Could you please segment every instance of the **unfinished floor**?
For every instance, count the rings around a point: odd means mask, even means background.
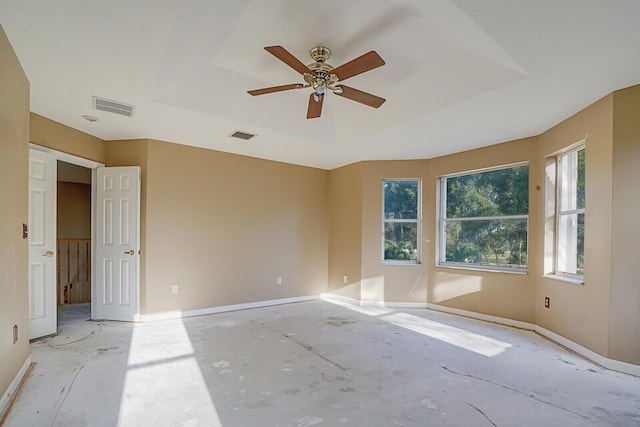
[[[640,378],[602,369],[531,332],[427,310],[397,310],[339,305],[324,300],[183,319],[142,324],[86,321],[89,306],[77,306],[60,314],[60,334],[30,344],[33,361],[37,364],[7,419],[6,426],[334,426],[606,426],[640,426]]]

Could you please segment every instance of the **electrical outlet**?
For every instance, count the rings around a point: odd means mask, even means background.
[[[174,295],[179,293],[179,286],[177,284],[173,284],[171,287],[171,293],[174,294]]]
[[[545,296],[544,303],[545,308],[550,308],[550,297],[546,297]]]
[[[15,344],[18,340],[18,327],[17,325],[13,325],[13,344]]]
[[[277,285],[281,285],[283,284],[283,280],[281,276],[278,276],[276,280]]]
[[[343,281],[346,285],[348,282],[348,276],[346,273],[343,277]]]

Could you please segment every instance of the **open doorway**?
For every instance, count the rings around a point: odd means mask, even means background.
[[[57,220],[57,242],[56,297],[58,309],[58,325],[69,321],[91,319],[91,272],[92,246],[91,242],[92,194],[92,169],[59,160],[57,160],[57,198],[56,202]]]
[[[29,249],[29,306],[30,340],[59,332],[58,312],[60,307],[77,307],[87,304],[80,313],[73,313],[72,318],[136,321],[140,320],[140,195],[141,167],[135,166],[105,167],[100,163],[40,146],[30,144],[29,163],[29,222],[28,227]],[[89,241],[85,246],[58,247],[57,238]],[[62,200],[57,200],[58,181]],[[62,169],[58,180],[58,161]],[[85,207],[77,209],[72,207],[78,204]],[[87,180],[87,170],[92,178]],[[66,234],[69,228],[73,234]]]

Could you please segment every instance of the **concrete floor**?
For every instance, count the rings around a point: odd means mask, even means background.
[[[89,306],[75,306],[60,315],[60,334],[30,344],[33,359],[37,364],[7,420],[5,426],[339,426],[640,426],[640,378],[602,369],[530,332],[426,310],[397,310],[343,306],[324,301],[307,302],[170,321],[138,324],[87,320]]]

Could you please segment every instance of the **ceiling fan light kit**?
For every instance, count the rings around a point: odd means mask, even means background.
[[[286,64],[301,74],[305,83],[291,84],[247,91],[254,96],[293,89],[312,88],[314,92],[310,93],[307,115],[307,119],[320,117],[323,103],[327,91],[377,109],[385,102],[383,98],[337,83],[384,65],[384,60],[373,50],[336,68],[325,62],[332,56],[329,48],[321,46],[315,47],[310,51],[310,55],[314,62],[306,66],[282,46],[267,46],[266,50]]]

